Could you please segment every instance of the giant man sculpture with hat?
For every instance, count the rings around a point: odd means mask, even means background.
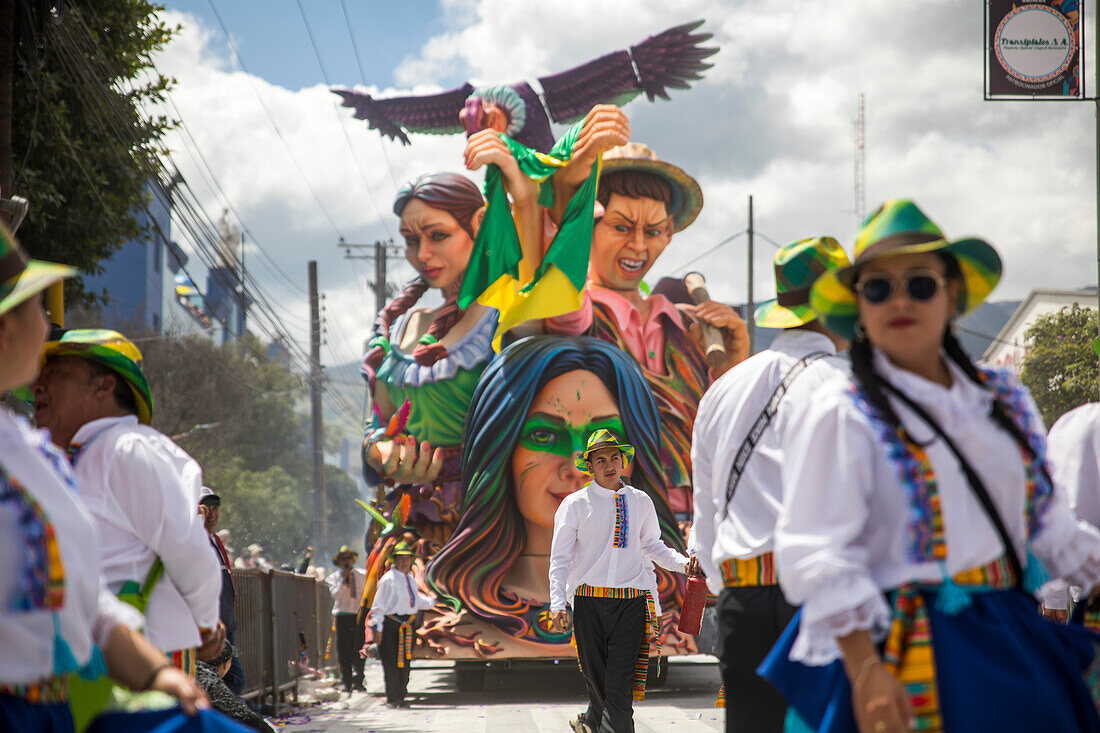
[[[775,534],[775,561],[779,582],[788,600],[802,608],[760,670],[813,730],[888,733],[916,730],[1100,730],[1094,687],[1097,637],[1083,628],[1053,623],[1041,617],[1033,595],[1050,574],[1092,592],[1100,582],[1100,532],[1071,513],[1064,488],[1052,483],[1046,461],[1045,430],[1032,398],[1011,372],[973,365],[953,334],[953,319],[979,306],[999,281],[1003,265],[995,249],[979,238],[950,239],[910,200],[891,200],[868,217],[856,239],[853,265],[826,271],[812,286],[810,304],[828,329],[851,340],[851,373],[820,388],[801,415],[784,458],[782,515]]]

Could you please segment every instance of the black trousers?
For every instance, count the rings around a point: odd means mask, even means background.
[[[589,704],[585,717],[589,726],[600,733],[633,733],[633,677],[638,654],[645,632],[647,609],[646,597],[628,599],[574,597],[573,621],[579,661],[588,692]]]
[[[782,695],[755,672],[757,668],[774,645],[795,613],[796,608],[787,603],[777,585],[756,587],[726,588],[719,596],[717,607],[719,635],[720,664],[726,699],[726,733],[782,733],[786,712],[786,702]]]
[[[379,645],[379,655],[383,668],[387,703],[395,704],[404,701],[407,693],[407,688],[411,666],[411,660],[406,660],[404,667],[398,667],[399,639],[399,629],[401,624],[392,617],[388,615],[384,617],[382,635]]]
[[[359,687],[363,685],[365,659],[358,654],[365,642],[365,631],[362,625],[357,622],[357,613],[339,613],[335,615],[336,633],[336,646],[342,681],[345,689],[349,691],[354,687]]]

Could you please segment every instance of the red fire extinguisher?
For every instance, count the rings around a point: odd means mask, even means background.
[[[681,611],[678,627],[680,631],[687,634],[696,635],[700,632],[703,614],[705,608],[708,592],[705,578],[692,576],[688,578],[685,596]]]

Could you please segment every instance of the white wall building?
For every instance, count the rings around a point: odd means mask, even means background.
[[[1021,362],[1027,351],[1024,334],[1027,330],[1039,317],[1055,313],[1076,303],[1097,311],[1097,295],[1095,287],[1080,290],[1035,289],[1031,291],[1005,324],[982,356],[982,361],[988,365],[1000,367],[1010,367],[1019,372]]]

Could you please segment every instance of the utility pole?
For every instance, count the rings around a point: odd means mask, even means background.
[[[386,305],[388,294],[386,285],[387,279],[387,261],[390,257],[401,258],[404,254],[404,247],[393,243],[392,239],[384,242],[379,240],[372,243],[348,243],[341,236],[338,241],[338,246],[344,250],[345,259],[351,259],[374,260],[375,266],[374,282],[370,284],[375,296],[375,314],[381,313]]]
[[[862,224],[866,205],[865,196],[866,181],[865,176],[865,97],[862,92],[858,94],[857,115],[854,127],[855,146],[854,167],[854,199],[853,203],[857,221],[857,228]]]
[[[754,298],[754,287],[753,283],[754,271],[754,231],[753,198],[751,194],[748,199],[748,219],[747,238],[748,260],[748,293],[745,319],[747,326],[750,343],[750,354],[754,352],[751,348],[755,345]]]
[[[308,261],[308,278],[310,313],[310,385],[313,474],[313,544],[316,556],[321,557],[325,550],[327,509],[324,492],[323,457],[323,423],[321,389],[322,375],[320,361],[320,319],[316,261]]]

